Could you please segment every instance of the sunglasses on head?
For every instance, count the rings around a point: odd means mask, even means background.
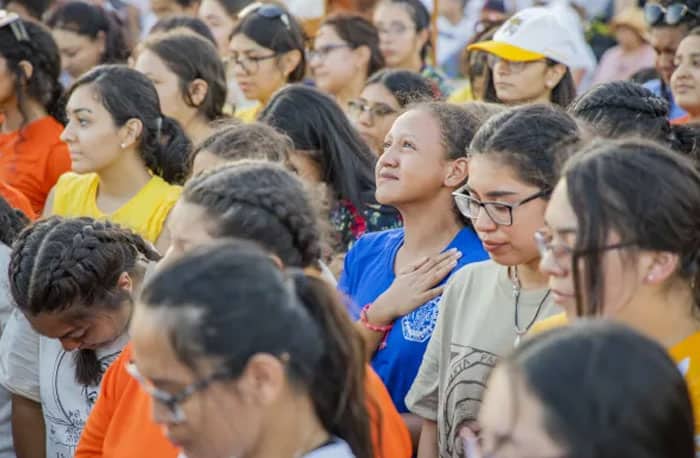
[[[290,29],[290,22],[288,13],[283,9],[275,5],[256,2],[251,4],[240,11],[237,18],[241,19],[250,14],[253,13],[267,19],[280,19],[287,29]]]
[[[674,26],[679,24],[685,20],[688,16],[698,18],[700,17],[697,12],[692,11],[687,5],[679,3],[674,3],[665,8],[659,4],[647,4],[644,9],[645,18],[647,23],[651,26],[655,26],[664,23],[667,25]]]
[[[30,39],[23,22],[21,20],[20,16],[15,13],[12,13],[5,10],[0,10],[0,29],[9,26],[16,40],[20,42],[23,41],[29,41]]]

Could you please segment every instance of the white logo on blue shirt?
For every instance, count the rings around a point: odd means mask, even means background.
[[[403,336],[405,340],[414,342],[423,343],[427,341],[431,336],[436,326],[438,314],[438,304],[441,297],[437,297],[421,306],[409,314],[403,317],[401,321]]]

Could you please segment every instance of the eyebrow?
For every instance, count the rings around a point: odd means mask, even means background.
[[[79,108],[72,110],[72,111],[73,114],[78,114],[82,112],[87,112],[85,113],[93,114],[93,111],[88,108]],[[70,112],[71,110],[67,110]]]
[[[511,196],[518,195],[518,193],[514,191],[508,191],[502,190],[500,191],[490,191],[484,194],[484,196],[490,199],[495,199],[503,197],[507,197]],[[476,194],[480,194],[471,188],[472,187],[467,186],[465,189],[469,192]]]

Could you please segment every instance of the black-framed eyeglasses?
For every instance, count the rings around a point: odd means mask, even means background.
[[[533,194],[516,203],[512,204],[494,201],[481,201],[463,193],[465,188],[463,188],[452,193],[459,211],[466,217],[474,221],[478,220],[482,207],[494,224],[501,226],[511,226],[513,223],[513,211],[527,203],[550,195],[552,191],[549,189],[544,189]]]
[[[358,117],[363,113],[368,113],[370,116],[373,123],[378,118],[383,118],[398,113],[398,110],[395,109],[384,103],[371,104],[356,100],[352,100],[348,102],[350,114],[354,117]]]
[[[534,237],[540,255],[543,259],[550,252],[560,268],[566,267],[559,262],[565,260],[569,260],[576,256],[586,256],[591,254],[627,248],[637,245],[637,242],[633,241],[623,242],[611,244],[579,250],[565,243],[555,243],[552,234],[547,230],[541,229],[535,232]]]
[[[664,23],[667,25],[674,26],[680,24],[686,17],[691,16],[696,18],[700,18],[700,15],[696,12],[690,9],[687,5],[679,3],[674,3],[666,7],[656,3],[644,5],[644,11],[646,22],[651,26],[655,26]]]
[[[289,15],[287,11],[277,5],[260,3],[261,2],[256,2],[249,5],[239,12],[238,19],[242,19],[249,14],[254,13],[266,19],[280,19],[286,28],[290,30],[291,28]]]
[[[9,12],[5,10],[0,10],[0,28],[5,28],[3,27],[9,26],[15,38],[19,42],[26,41],[30,41],[30,38],[26,29],[19,15],[15,13]]]
[[[141,374],[136,366],[133,362],[126,363],[126,371],[136,380],[137,380],[146,393],[150,395],[153,399],[167,408],[169,415],[168,421],[175,423],[181,423],[187,419],[181,405],[183,403],[195,394],[206,389],[214,382],[230,378],[230,373],[225,370],[219,370],[214,372],[208,376],[191,384],[174,394],[158,388]]]
[[[243,53],[239,54],[236,50],[229,53],[229,63],[234,65],[239,65],[247,75],[255,75],[259,70],[260,62],[276,58],[280,54],[276,53],[263,56],[253,56]]]
[[[325,59],[334,51],[340,49],[349,48],[353,48],[348,44],[332,44],[308,50],[307,52],[308,60],[310,61],[316,59],[316,58]]]

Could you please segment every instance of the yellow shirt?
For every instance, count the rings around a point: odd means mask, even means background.
[[[700,412],[700,331],[688,337],[679,343],[669,349],[669,353],[683,375],[687,383],[691,402],[695,412]],[[563,312],[545,319],[533,325],[529,334],[534,335],[567,325],[569,320]],[[696,443],[700,449],[700,415],[695,415]]]
[[[262,105],[260,103],[256,103],[256,104],[248,108],[244,108],[236,111],[235,113],[235,117],[244,123],[252,123],[256,121],[259,114],[262,109]]]
[[[457,104],[462,104],[474,100],[474,98],[470,84],[467,82],[465,85],[453,92],[447,100],[447,102]]]
[[[149,241],[155,243],[161,232],[165,221],[181,192],[181,187],[169,184],[156,175],[128,202],[111,214],[104,214],[97,206],[96,202],[99,178],[96,174],[77,174],[69,171],[61,176],[54,189],[54,195],[53,214],[66,217],[91,217],[97,219],[107,219],[134,231]]]

